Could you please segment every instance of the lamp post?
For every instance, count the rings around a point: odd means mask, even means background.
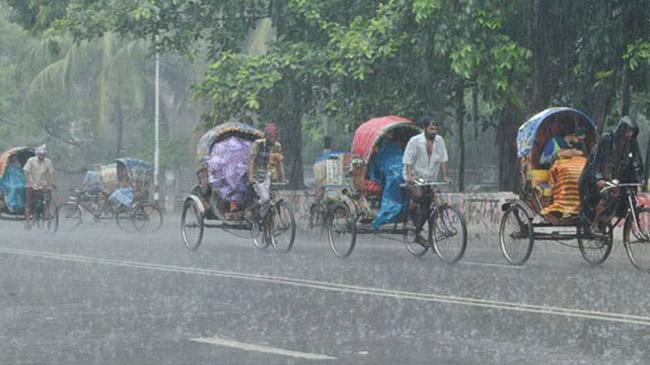
[[[159,77],[160,57],[159,52],[156,52],[155,61],[155,130],[154,163],[154,200],[157,201],[159,200],[159,157],[160,153],[159,140],[159,97],[160,99],[159,90]]]

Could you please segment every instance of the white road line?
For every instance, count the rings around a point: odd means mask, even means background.
[[[637,315],[559,307],[473,298],[432,294],[385,289],[359,286],[319,281],[246,273],[196,268],[131,261],[97,258],[9,248],[0,248],[0,253],[72,262],[98,264],[122,267],[188,274],[254,281],[344,293],[376,296],[386,298],[407,299],[419,301],[444,303],[511,311],[551,315],[639,325],[650,326],[650,317]]]
[[[210,337],[206,338],[194,338],[189,340],[191,341],[201,343],[216,345],[240,349],[242,350],[266,353],[310,360],[334,360],[338,358],[326,355],[294,351],[271,347],[245,343],[224,339],[217,337]]]
[[[511,269],[519,269],[519,270],[524,268],[523,266],[519,266],[502,264],[491,263],[472,261],[466,260],[464,260],[457,263],[464,265],[484,266]]]

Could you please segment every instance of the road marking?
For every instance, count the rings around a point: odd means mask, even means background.
[[[418,301],[443,303],[510,311],[560,316],[639,325],[650,326],[650,317],[637,315],[559,307],[473,298],[385,289],[318,281],[268,275],[226,271],[130,261],[98,258],[64,254],[60,254],[43,251],[35,251],[0,247],[0,252],[9,254],[62,261],[94,264],[188,274],[192,274],[224,278],[236,279],[269,283],[344,293],[348,293],[398,299],[408,299]]]
[[[217,337],[210,337],[206,338],[194,338],[189,340],[191,341],[201,343],[216,345],[240,349],[242,350],[266,353],[310,360],[334,360],[338,358],[326,355],[294,351],[271,347],[245,343],[224,339]]]
[[[464,260],[457,263],[465,265],[483,266],[494,267],[510,269],[520,269],[518,270],[525,268],[522,266],[509,265],[503,264],[491,263],[472,261],[466,260]]]

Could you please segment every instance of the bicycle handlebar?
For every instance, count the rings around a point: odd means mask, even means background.
[[[607,191],[615,188],[628,187],[640,187],[644,185],[640,183],[619,183],[617,179],[612,181],[606,181],[605,184],[606,185],[602,190],[601,188],[600,193],[603,193]]]

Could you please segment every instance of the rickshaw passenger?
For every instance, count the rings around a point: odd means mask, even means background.
[[[406,147],[403,159],[404,167],[403,176],[409,184],[413,184],[416,179],[421,179],[427,182],[434,182],[438,180],[438,176],[441,170],[443,182],[450,182],[447,165],[448,161],[448,155],[445,142],[442,136],[438,135],[441,120],[430,117],[426,117],[421,120],[421,126],[424,130],[424,132],[411,138]],[[416,238],[418,242],[423,243],[424,238],[419,234],[425,222],[425,216],[431,201],[431,189],[428,187],[416,186],[409,186],[409,192],[412,198],[409,203],[409,207],[411,224],[415,226],[416,234]]]
[[[577,128],[573,131],[568,131],[562,136],[551,138],[546,144],[539,158],[539,167],[547,169],[559,158],[571,158],[575,156],[586,156],[586,148],[584,143],[586,132],[584,128]]]
[[[16,212],[25,208],[25,177],[17,157],[15,155],[10,158],[4,175],[0,185],[7,195],[5,201],[7,209],[11,212]]]
[[[403,166],[402,161],[404,153],[398,142],[394,140],[394,134],[388,131],[382,140],[381,145],[372,159],[368,168],[368,179],[378,184],[382,187],[382,195],[380,208],[377,215],[372,222],[373,228],[377,229],[383,224],[394,221],[402,211],[404,206],[404,198],[400,186],[404,181],[402,174]]]
[[[277,140],[278,128],[276,122],[269,122],[265,128],[265,138],[256,140],[251,146],[248,164],[248,180],[259,199],[256,203],[252,204],[247,210],[249,212],[258,207],[266,207],[270,201],[270,188],[273,168],[276,167],[278,181],[284,181],[285,177],[281,144]]]
[[[35,151],[36,155],[28,159],[23,168],[26,181],[26,200],[25,215],[26,221],[25,225],[26,229],[31,229],[31,212],[32,200],[34,195],[34,191],[46,187],[53,187],[55,184],[55,173],[52,162],[49,158],[46,157],[47,151],[46,145],[45,144],[38,147]]]
[[[614,131],[603,134],[595,152],[590,155],[587,165],[580,179],[580,196],[582,209],[580,215],[585,223],[591,223],[594,228],[600,228],[601,219],[607,219],[613,213],[612,209],[619,207],[615,214],[620,217],[624,217],[626,205],[617,203],[621,200],[621,193],[614,188],[601,195],[600,190],[604,188],[606,182],[616,179],[621,183],[641,183],[644,177],[643,164],[639,147],[636,138],[639,132],[638,123],[628,116],[623,116]]]
[[[118,163],[117,166],[117,172],[118,188],[109,196],[109,200],[118,204],[120,204],[126,207],[131,207],[135,198],[135,192],[127,173],[122,165]]]

